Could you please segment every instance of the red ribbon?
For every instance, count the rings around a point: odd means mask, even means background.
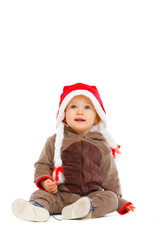
[[[55,181],[58,182],[59,180],[59,172],[64,173],[64,169],[60,167],[56,168],[55,168],[51,171],[51,175],[55,170]]]
[[[119,150],[121,146],[119,145],[118,144],[116,148],[111,148],[113,157],[116,158],[116,153],[121,154],[121,152]]]

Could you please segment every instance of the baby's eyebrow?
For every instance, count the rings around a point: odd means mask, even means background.
[[[73,105],[77,105],[79,103],[77,102],[72,102],[72,101],[67,105],[75,104]],[[89,103],[84,103],[84,105],[93,106]]]
[[[92,105],[88,103],[87,103],[83,105],[87,106],[92,107]]]
[[[68,103],[70,104],[74,104],[74,105],[78,103],[72,102]]]

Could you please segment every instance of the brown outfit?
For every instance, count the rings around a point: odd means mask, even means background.
[[[65,179],[64,183],[58,185],[58,192],[55,194],[50,193],[41,189],[40,181],[47,178],[52,179],[51,171],[55,168],[53,161],[54,155],[54,146],[56,134],[48,138],[39,159],[35,164],[35,181],[40,190],[38,190],[31,195],[31,200],[36,201],[48,209],[52,214],[61,213],[63,207],[73,203],[83,196],[87,196],[92,199],[93,206],[97,208],[93,213],[93,217],[101,217],[108,213],[122,209],[128,202],[122,198],[121,188],[119,180],[118,173],[111,151],[104,138],[99,132],[93,132],[83,135],[79,135],[70,128],[65,125],[63,143],[61,151],[62,167],[64,170],[64,175]]]

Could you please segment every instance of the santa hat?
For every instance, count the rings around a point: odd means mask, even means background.
[[[63,92],[60,97],[59,107],[57,115],[57,122],[56,126],[57,130],[56,134],[55,147],[54,161],[55,169],[52,171],[53,175],[53,179],[57,181],[59,183],[63,183],[64,181],[63,170],[62,166],[61,153],[61,149],[64,136],[64,124],[63,122],[65,118],[65,110],[68,104],[72,98],[78,95],[83,95],[89,98],[94,106],[95,109],[100,118],[100,121],[96,125],[92,127],[91,131],[97,131],[101,133],[105,139],[112,151],[113,157],[115,158],[117,153],[120,154],[119,150],[120,146],[114,141],[107,129],[106,122],[106,112],[104,108],[103,103],[100,97],[100,95],[96,87],[81,83],[77,83],[72,85],[66,86],[63,88]]]

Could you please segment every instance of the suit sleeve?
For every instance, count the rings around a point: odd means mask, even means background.
[[[122,215],[126,213],[128,213],[124,211],[127,206],[133,204],[122,198],[122,193],[121,186],[119,178],[119,176],[115,161],[109,148],[108,148],[106,152],[103,155],[102,163],[101,168],[102,173],[103,177],[103,183],[102,187],[106,190],[114,192],[117,195],[118,199],[118,210],[117,208],[118,213]]]
[[[34,165],[35,168],[34,181],[39,189],[43,189],[40,184],[40,181],[44,179],[51,179],[53,181],[51,174],[52,169],[53,171],[54,166],[53,162],[54,154],[54,149],[55,135],[53,136],[48,138],[42,151],[40,156],[38,160]]]

